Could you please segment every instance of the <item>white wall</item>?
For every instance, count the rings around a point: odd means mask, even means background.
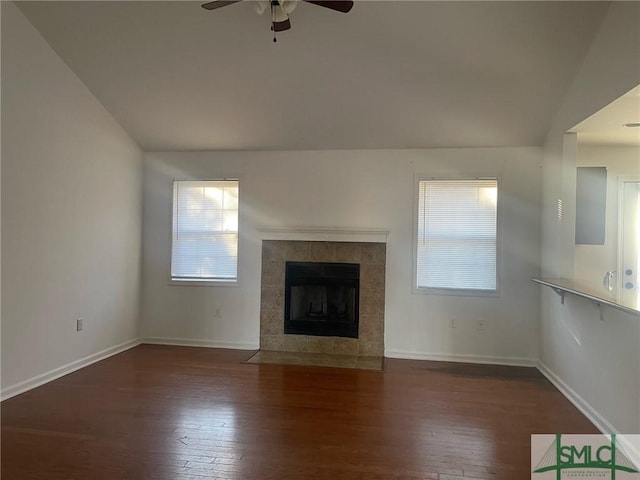
[[[4,396],[14,394],[33,385],[79,360],[136,339],[139,303],[141,223],[142,152],[49,46],[13,4],[2,1],[2,387]],[[76,319],[84,316],[84,331],[76,332]]]
[[[574,256],[574,277],[604,292],[603,279],[606,272],[617,270],[618,232],[618,181],[621,176],[631,176],[640,178],[640,147],[581,144],[578,134],[577,166],[590,167],[607,167],[606,217],[605,240],[604,245],[575,245]]]
[[[527,363],[537,359],[539,292],[529,279],[539,273],[539,230],[541,170],[541,150],[537,148],[493,149],[382,150],[252,152],[146,153],[145,158],[142,336],[189,343],[256,348],[259,336],[260,273],[261,242],[257,226],[295,226],[380,228],[389,230],[386,279],[386,355],[420,358],[465,359]],[[500,296],[487,298],[412,294],[414,174],[444,175],[498,175],[500,179],[500,209],[502,232],[502,291]],[[171,213],[171,182],[173,178],[219,178],[226,176],[240,177],[240,287],[193,287],[169,285]],[[487,320],[487,330],[480,332],[475,327],[478,316]],[[457,329],[449,329],[449,317],[459,320]],[[215,318],[214,311],[221,308],[222,318]]]
[[[603,429],[631,433],[640,433],[640,323],[639,318],[606,308],[604,322],[600,321],[598,311],[589,302],[569,296],[565,305],[561,305],[556,294],[546,287],[540,287],[542,295],[541,312],[541,368]],[[563,163],[563,133],[587,117],[640,83],[640,21],[640,5],[636,2],[614,2],[566,96],[559,108],[544,147],[543,179],[542,266],[544,276],[571,276],[573,268],[574,245],[575,183],[575,156],[569,155]],[[558,200],[562,200],[562,217],[558,213]]]

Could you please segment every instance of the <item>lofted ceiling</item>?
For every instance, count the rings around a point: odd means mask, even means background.
[[[357,1],[351,13],[343,14],[302,2],[291,15],[292,30],[280,33],[273,44],[267,16],[258,16],[247,1],[208,12],[193,2],[120,2],[49,1],[17,3],[21,10],[68,65],[144,150],[317,149],[458,147],[541,145],[558,105],[576,73],[606,13],[608,4],[603,2]]]

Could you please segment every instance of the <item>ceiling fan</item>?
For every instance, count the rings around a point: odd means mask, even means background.
[[[299,0],[259,0],[254,2],[256,12],[261,15],[268,9],[270,9],[271,17],[271,29],[274,33],[274,42],[276,41],[275,32],[280,32],[285,31],[291,28],[291,24],[289,19],[289,15],[297,6]],[[343,13],[348,13],[352,8],[355,2],[345,0],[302,0],[302,1]],[[232,4],[240,2],[244,0],[215,0],[201,5],[204,9],[213,10]]]

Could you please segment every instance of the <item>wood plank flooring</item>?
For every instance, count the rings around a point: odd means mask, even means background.
[[[385,372],[318,367],[243,364],[254,352],[211,349],[142,345],[2,403],[1,468],[2,480],[43,479],[121,480],[128,479],[279,479],[305,480],[322,479],[353,480],[422,479],[452,480],[493,479],[516,480],[530,478],[530,434],[535,433],[594,433],[598,431],[535,369],[385,359]]]

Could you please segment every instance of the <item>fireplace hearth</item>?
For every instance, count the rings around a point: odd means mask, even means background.
[[[358,338],[359,312],[359,293],[360,265],[347,263],[304,262],[286,262],[285,279],[285,301],[284,334],[295,334]]]

